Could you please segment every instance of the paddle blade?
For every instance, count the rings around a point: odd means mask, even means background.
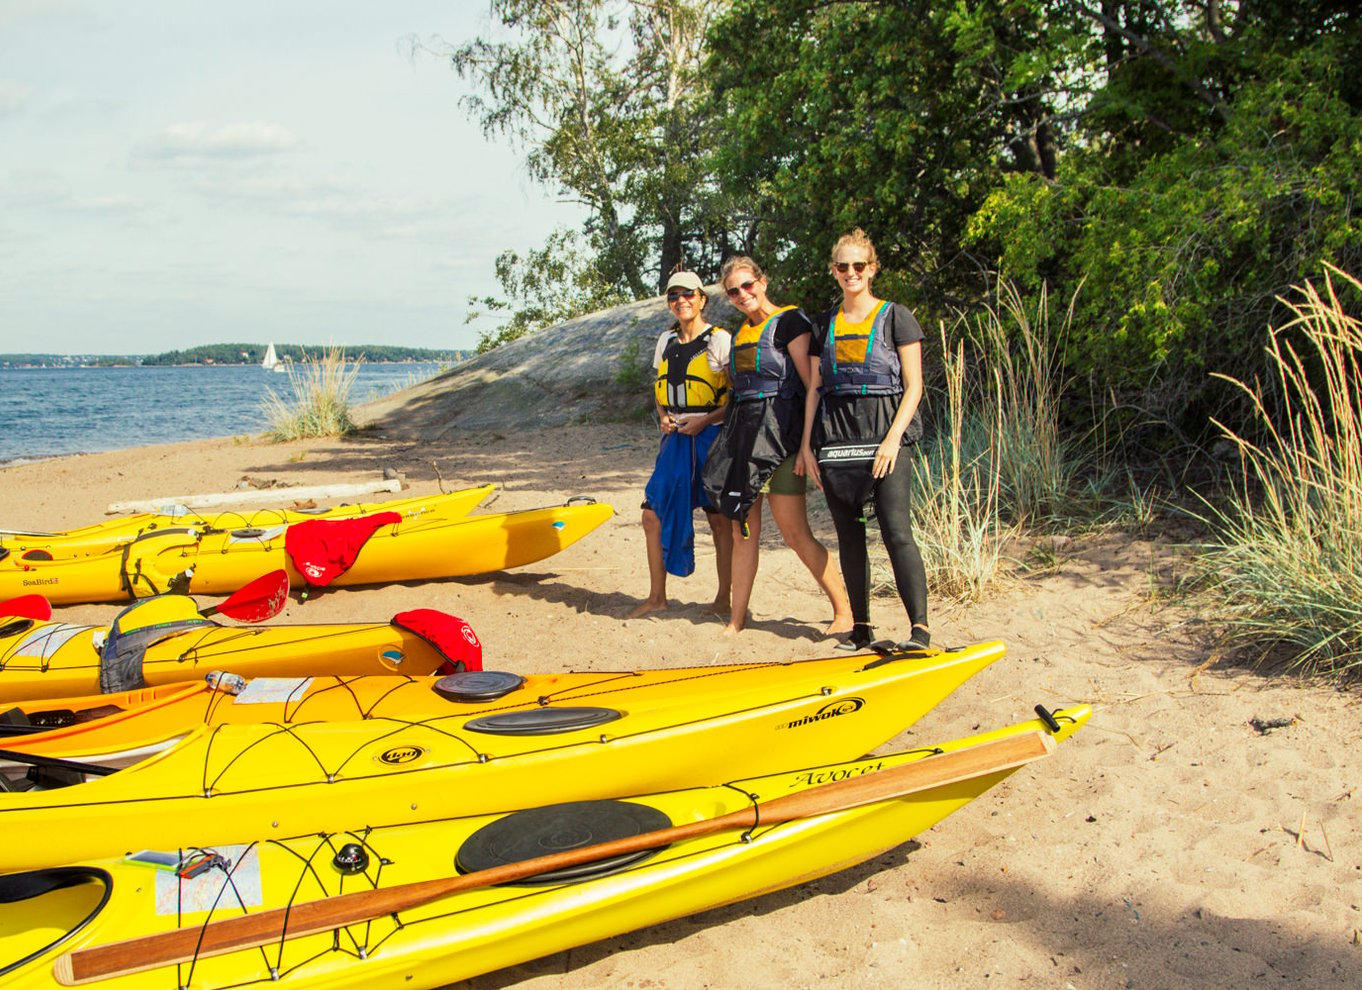
[[[31,594],[13,598],[0,603],[0,617],[12,616],[33,619],[39,621],[45,621],[51,618],[52,610],[50,602],[43,596],[39,594]]]
[[[204,616],[220,613],[237,621],[253,623],[266,621],[278,614],[285,607],[289,590],[289,580],[286,570],[280,569],[268,573],[250,582],[216,606],[201,611]]]

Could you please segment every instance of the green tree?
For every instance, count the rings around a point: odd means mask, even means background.
[[[495,330],[485,331],[480,335],[477,351],[483,353],[534,331],[579,315],[627,301],[580,250],[574,232],[560,229],[551,234],[543,248],[529,250],[524,256],[508,249],[496,258],[496,276],[505,294],[504,298],[490,296],[470,299],[470,305],[482,305],[491,313],[510,312],[508,320]],[[468,316],[469,323],[484,313],[473,309]]]
[[[642,298],[659,290],[676,264],[715,268],[717,250],[709,247],[720,229],[706,186],[707,90],[701,72],[711,21],[727,0],[635,0],[493,0],[492,10],[501,30],[497,37],[471,39],[448,53],[454,69],[478,88],[464,104],[489,135],[507,136],[524,148],[531,176],[587,208],[586,249],[569,253],[592,270],[587,281],[601,281],[626,298]],[[561,238],[553,253],[565,258]],[[534,321],[527,309],[520,323]]]
[[[1220,4],[1142,3],[1069,6],[1090,18],[1104,40],[1104,74],[1088,99],[1072,144],[1051,182],[1036,176],[1010,175],[971,220],[967,242],[1014,278],[1066,288],[1086,278],[1070,344],[1072,369],[1093,376],[1109,393],[1191,433],[1205,433],[1211,414],[1235,423],[1242,414],[1224,405],[1240,398],[1209,371],[1251,381],[1262,369],[1264,329],[1281,316],[1279,297],[1321,271],[1324,260],[1354,271],[1362,260],[1362,228],[1355,210],[1362,163],[1356,80],[1342,70],[1359,57],[1357,17],[1334,4],[1243,3],[1231,19]]]
[[[990,257],[969,252],[963,240],[968,220],[1008,171],[1053,175],[1073,94],[1070,89],[1093,38],[1079,30],[1077,18],[1037,2],[929,4],[904,2],[825,3],[817,0],[775,5],[756,0],[738,0],[713,34],[710,74],[725,114],[719,162],[723,187],[741,212],[729,222],[752,233],[747,243],[788,290],[812,306],[831,300],[836,286],[826,277],[826,254],[837,235],[860,225],[875,239],[883,270],[882,290],[928,311],[982,297],[989,285]]]

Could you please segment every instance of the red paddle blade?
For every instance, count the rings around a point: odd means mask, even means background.
[[[241,622],[262,622],[278,614],[285,606],[289,590],[289,580],[286,570],[280,569],[268,573],[252,581],[234,593],[217,606],[203,611],[204,616],[218,612]]]
[[[43,596],[39,594],[29,594],[0,602],[0,617],[9,616],[28,618],[40,621],[45,621],[51,618],[52,610],[50,602]]]

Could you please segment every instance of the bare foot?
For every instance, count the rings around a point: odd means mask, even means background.
[[[721,616],[727,616],[731,611],[731,603],[729,599],[725,598],[716,598],[717,599],[705,609],[706,613]]]
[[[851,616],[841,617],[834,616],[834,618],[824,631],[824,637],[833,637],[842,636],[852,632],[855,624],[854,620]]]
[[[655,612],[669,610],[669,604],[665,599],[660,602],[649,599],[641,603],[628,613],[627,618],[637,618]]]
[[[730,617],[729,621],[723,631],[722,635],[727,636],[734,636],[743,631],[748,615],[739,616],[735,615]]]

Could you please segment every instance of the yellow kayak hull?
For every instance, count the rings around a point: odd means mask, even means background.
[[[264,626],[223,626],[205,619],[202,625],[173,632],[147,646],[141,665],[143,681],[151,687],[200,681],[211,671],[227,671],[246,677],[303,677],[318,674],[353,676],[380,674],[429,674],[440,668],[448,659],[421,637],[392,623],[327,624]],[[109,695],[83,701],[75,697],[100,693],[101,644],[109,628],[63,623],[0,619],[0,705],[49,700],[48,708],[93,708],[125,703],[110,700]],[[162,598],[139,603],[138,609],[166,600]]]
[[[433,988],[593,941],[797,884],[873,858],[931,827],[1015,772],[1001,769],[972,779],[804,819],[687,839],[614,871],[568,881],[471,889],[389,916],[257,948],[198,958],[178,969],[163,966],[101,982],[109,990],[175,986],[204,990],[269,982],[290,990],[306,988]],[[115,858],[83,865],[92,877],[70,887],[1,906],[0,962],[35,957],[5,979],[16,990],[54,986],[53,969],[59,954],[180,928],[196,931],[214,921],[334,896],[453,875],[453,861],[473,834],[498,816],[449,819],[253,842],[215,848],[231,865],[189,880]],[[628,801],[679,825],[749,808],[749,793],[765,800],[806,790],[828,781],[872,775],[931,756],[1021,734],[1050,731],[1037,719],[966,739],[889,756],[792,770],[712,787],[635,796]],[[1070,737],[1090,718],[1090,708],[1057,711],[1056,742]],[[353,842],[368,858],[363,872],[344,875],[335,864],[336,851]],[[59,947],[45,947],[93,911],[96,917]],[[1027,773],[1045,774],[1043,764]]]
[[[784,765],[809,765],[862,755],[912,724],[975,673],[1004,656],[1004,645],[994,641],[958,651],[832,658],[785,663],[544,676],[498,699],[478,703],[442,697],[438,715],[424,709],[342,721],[264,721],[196,725],[153,746],[155,754],[133,753],[133,766],[66,786],[26,790],[30,776],[47,779],[14,754],[0,760],[10,793],[0,793],[0,834],[32,837],[0,846],[0,871],[37,868],[144,847],[167,848],[231,841],[242,835],[276,836],[494,812],[549,803],[711,783]],[[88,735],[42,747],[41,739],[18,740],[8,748],[40,747],[34,757],[82,758],[94,765],[125,766],[138,741],[121,726],[101,748]],[[327,685],[338,696],[347,688]]]
[[[145,534],[120,547],[87,557],[28,561],[11,554],[0,562],[0,600],[38,592],[55,604],[127,601],[165,593],[227,595],[271,570],[286,569],[294,588],[308,584],[285,551],[285,526],[244,535],[231,531],[170,530]],[[590,533],[614,514],[609,504],[588,503],[450,519],[432,517],[412,519],[379,527],[361,548],[352,566],[330,584],[344,586],[466,576],[526,565],[555,554]]]
[[[200,512],[178,505],[173,511],[140,513],[69,530],[50,533],[0,530],[0,547],[7,548],[17,557],[34,550],[49,553],[54,559],[103,553],[131,542],[141,535],[171,529],[195,528],[221,530],[268,529],[313,519],[347,519],[379,512],[396,511],[410,519],[435,517],[454,519],[467,515],[495,490],[495,485],[486,485],[443,494],[418,496],[375,503],[359,503],[309,509],[269,508]],[[280,498],[288,498],[288,490],[280,490]]]

